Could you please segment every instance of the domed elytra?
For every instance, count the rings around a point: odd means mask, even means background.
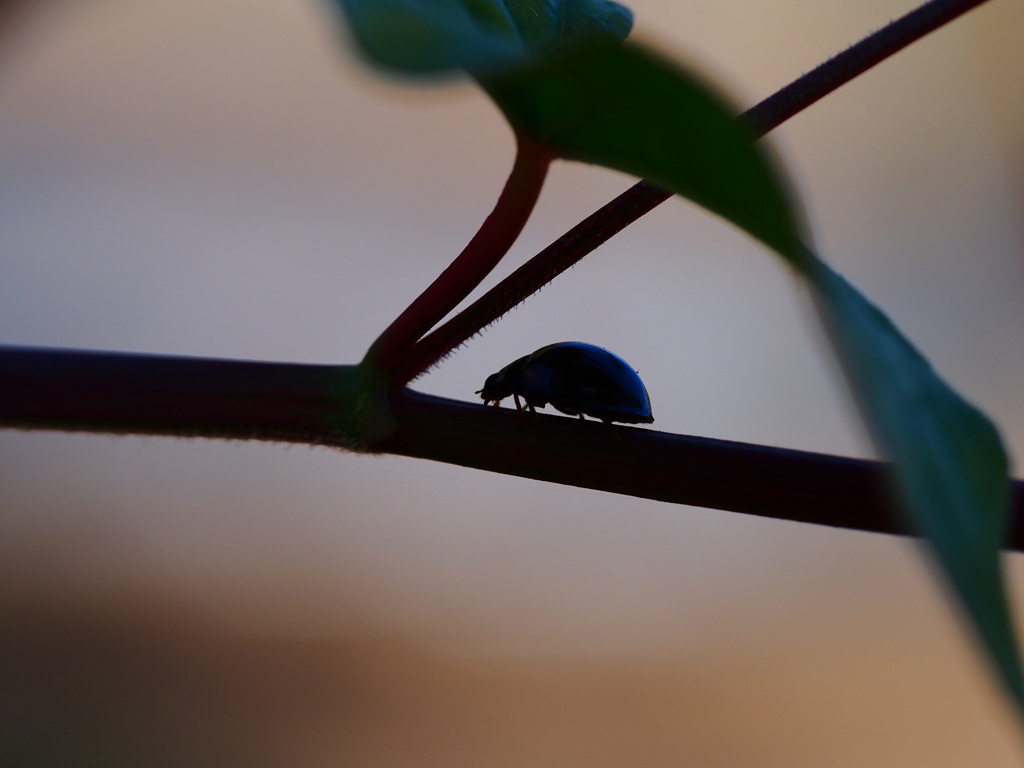
[[[623,359],[603,348],[582,342],[561,342],[545,346],[511,363],[487,378],[482,389],[477,392],[485,402],[499,404],[500,400],[510,396],[514,397],[517,408],[521,409],[519,398],[523,398],[531,410],[549,405],[567,415],[590,416],[608,422],[635,423],[653,423],[653,418],[649,396],[637,372]]]

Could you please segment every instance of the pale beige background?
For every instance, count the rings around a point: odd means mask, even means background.
[[[0,432],[0,641],[9,685],[1,685],[0,751],[61,765],[99,755],[97,764],[673,766],[1010,766],[1021,759],[1012,719],[913,543],[648,502],[397,458],[369,458],[298,447]],[[495,200],[513,156],[512,140],[497,111],[464,81],[418,90],[380,79],[355,61],[321,5],[303,0],[85,0],[55,4],[5,31],[0,70],[0,342],[308,362],[351,362],[462,246]],[[1024,6],[995,0],[793,119],[771,139],[794,176],[824,254],[885,307],[951,381],[998,420],[1014,454],[1024,454],[1024,359],[1019,351],[1024,312],[1024,95],[1020,92]],[[542,343],[585,339],[616,350],[641,370],[661,429],[853,455],[871,455],[800,288],[763,248],[687,204],[673,200],[612,241],[417,384],[425,390],[470,400],[486,375]],[[636,0],[637,36],[702,67],[748,106],[914,4],[902,2]],[[508,270],[632,182],[616,173],[558,164]],[[1009,558],[1019,603],[1024,572]]]

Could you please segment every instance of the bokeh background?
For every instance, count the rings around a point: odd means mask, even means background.
[[[914,542],[650,502],[394,457],[376,458],[295,446],[0,431],[0,760],[7,765],[528,766],[1014,766],[1021,760],[1016,724]],[[324,5],[310,0],[57,0],[11,4],[0,37],[0,343],[323,363],[357,361],[375,336],[459,251],[494,202],[513,159],[513,141],[499,114],[471,84],[458,81],[418,88],[382,79],[358,62]],[[1024,280],[1024,5],[994,0],[792,119],[771,137],[804,200],[822,252],[888,311],[954,385],[998,420],[1013,454],[1024,455],[1024,357],[1020,353]],[[471,400],[487,374],[544,343],[579,338],[613,349],[638,367],[651,393],[658,429],[851,455],[872,456],[802,290],[764,248],[684,202],[670,201],[614,239],[416,384],[426,391]],[[745,108],[914,4],[907,1],[635,0],[636,36],[702,68]],[[559,163],[505,273],[632,183],[617,173]],[[1024,600],[1024,571],[1016,555],[1007,562],[1017,601]]]

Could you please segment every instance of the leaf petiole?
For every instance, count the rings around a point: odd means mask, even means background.
[[[370,347],[361,364],[386,374],[390,372],[419,339],[453,310],[493,269],[508,251],[522,230],[538,199],[553,153],[541,143],[529,136],[517,135],[517,149],[515,163],[497,203],[480,228],[456,259],[392,322]]]

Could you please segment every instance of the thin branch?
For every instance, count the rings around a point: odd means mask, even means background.
[[[478,231],[459,255],[385,330],[369,349],[364,362],[381,371],[390,371],[398,360],[407,355],[417,341],[450,312],[492,271],[517,238],[529,217],[539,196],[552,156],[548,149],[528,136],[517,136],[517,151],[514,166],[497,203]]]
[[[456,316],[420,340],[395,370],[395,379],[404,383],[416,378],[486,327],[629,225],[671,197],[671,193],[641,181],[577,225]],[[981,0],[932,0],[857,43],[753,107],[738,118],[748,123],[755,137],[760,137],[846,83],[926,35],[985,2]]]
[[[758,136],[768,132],[838,88],[915,42],[982,4],[987,0],[931,0],[872,34],[825,62],[749,110],[744,117]]]

